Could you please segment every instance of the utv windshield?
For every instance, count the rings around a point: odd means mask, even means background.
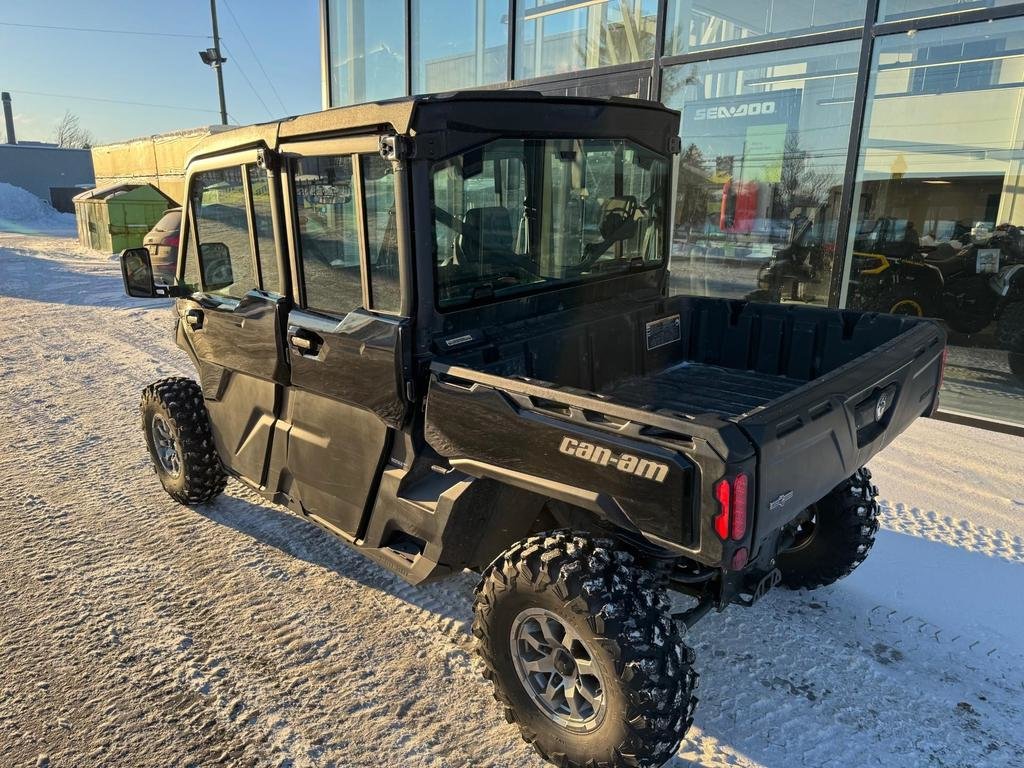
[[[436,291],[439,307],[450,307],[512,296],[663,263],[668,196],[667,159],[628,141],[603,139],[501,139],[435,165],[432,176],[436,249]]]

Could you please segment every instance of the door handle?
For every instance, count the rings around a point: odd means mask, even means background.
[[[317,356],[323,344],[323,338],[309,329],[299,328],[291,332],[288,339],[290,346],[296,350],[300,355],[307,356]]]
[[[198,331],[203,328],[204,314],[202,310],[193,308],[186,311],[184,317],[187,324],[194,330]]]

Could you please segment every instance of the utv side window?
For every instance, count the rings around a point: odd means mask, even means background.
[[[295,192],[295,210],[299,234],[299,247],[307,308],[342,316],[363,306],[360,255],[355,202],[353,194],[353,162],[351,154],[334,156],[296,158],[293,164],[293,185]]]
[[[363,192],[363,205],[366,221],[371,309],[398,315],[401,309],[398,243],[393,165],[378,154],[360,156]]]
[[[268,172],[251,163],[247,168],[253,212],[253,225],[263,290],[283,294],[277,263],[276,245],[273,232],[272,209],[270,196]]]
[[[198,173],[194,176],[190,192],[190,201],[193,213],[192,224],[198,249],[199,263],[203,292],[239,298],[259,286],[254,270],[250,244],[242,168],[237,166]]]

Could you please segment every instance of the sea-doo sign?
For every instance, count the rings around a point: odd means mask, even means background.
[[[695,111],[694,121],[717,120],[723,120],[772,115],[776,113],[777,105],[775,101],[745,103],[731,106],[725,105],[715,107],[699,108]]]

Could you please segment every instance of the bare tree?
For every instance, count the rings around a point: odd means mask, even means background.
[[[55,128],[55,140],[57,145],[62,148],[90,148],[94,142],[91,132],[81,126],[78,116],[67,110]]]

